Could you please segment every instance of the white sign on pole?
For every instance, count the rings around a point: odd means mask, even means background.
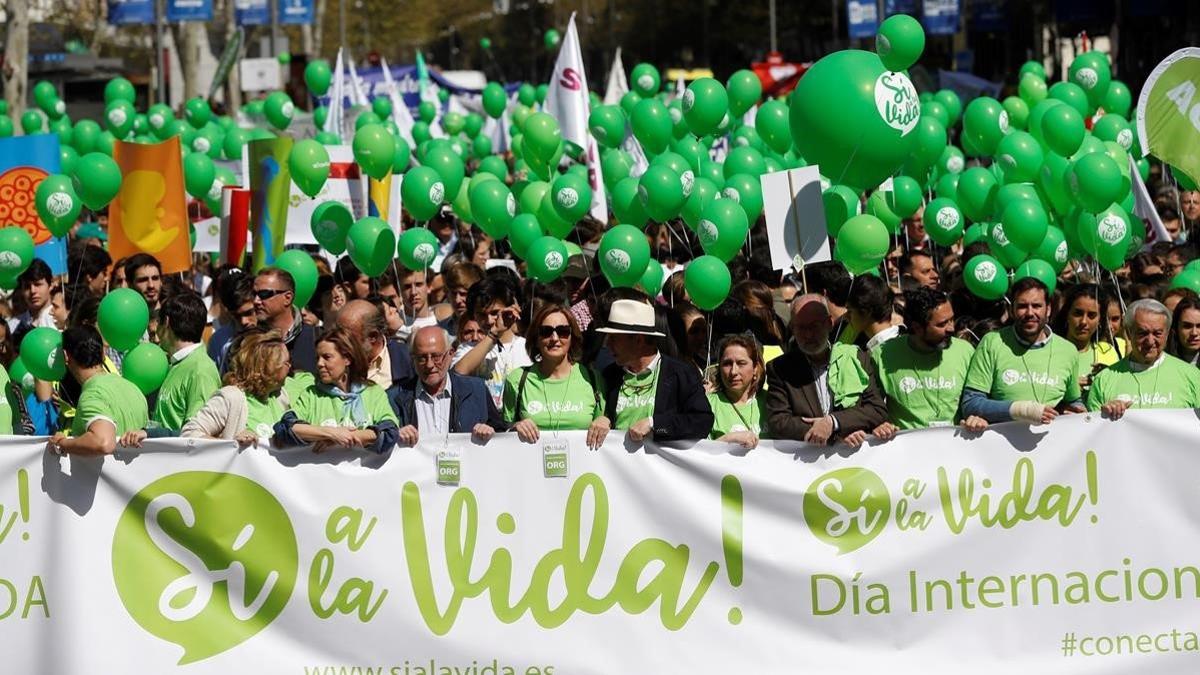
[[[247,58],[241,60],[239,64],[239,72],[242,90],[247,92],[279,90],[282,86],[279,62],[273,58]]]
[[[800,270],[807,264],[831,260],[831,254],[823,204],[821,180],[818,167],[811,166],[766,174],[761,177],[766,225],[773,269],[787,271],[793,268]]]
[[[216,252],[220,251],[221,218],[217,217],[212,217],[194,222],[193,224],[196,235],[196,242],[193,247],[193,251],[199,253]]]

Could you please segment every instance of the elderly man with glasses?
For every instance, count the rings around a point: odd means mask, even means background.
[[[506,426],[482,379],[450,372],[451,342],[448,333],[440,327],[430,326],[417,329],[410,343],[413,362],[417,376],[416,380],[392,393],[391,402],[400,420],[400,443],[413,446],[422,438],[428,440],[446,437],[450,433],[470,432],[477,440],[486,442],[498,431],[504,431]]]

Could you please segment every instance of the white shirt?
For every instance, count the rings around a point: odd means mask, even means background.
[[[429,394],[425,387],[424,383],[419,383],[414,402],[418,428],[424,438],[430,438],[434,435],[444,435],[449,433],[451,398],[451,380],[447,372],[444,388],[436,397]]]
[[[497,342],[485,356],[480,366],[474,374],[483,379],[497,407],[501,408],[503,404],[503,389],[505,380],[510,372],[519,368],[533,364],[527,353],[525,338],[517,336],[507,345]],[[475,346],[464,342],[456,351],[451,364],[456,364]]]
[[[435,314],[431,310],[427,316],[421,317],[405,316],[405,325],[396,331],[396,338],[406,343],[410,341],[412,335],[421,328],[429,326],[436,326],[438,322]]]
[[[177,364],[197,349],[204,345],[200,343],[195,343],[188,346],[180,348],[173,353],[170,358],[171,364]]]
[[[900,334],[900,325],[894,325],[877,333],[868,340],[866,344],[866,351],[873,352],[875,349],[889,340],[896,337]]]

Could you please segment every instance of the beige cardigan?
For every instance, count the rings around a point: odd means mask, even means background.
[[[216,391],[205,404],[181,429],[180,437],[234,439],[237,433],[246,429],[249,411],[245,393],[237,386],[225,386]],[[281,390],[279,396],[285,410],[289,407],[285,391]]]

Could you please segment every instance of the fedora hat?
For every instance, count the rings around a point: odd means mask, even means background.
[[[660,337],[665,337],[664,333],[656,330],[655,312],[652,305],[635,300],[621,299],[613,302],[611,306],[608,318],[603,327],[597,328],[597,332],[612,334],[636,334]]]

